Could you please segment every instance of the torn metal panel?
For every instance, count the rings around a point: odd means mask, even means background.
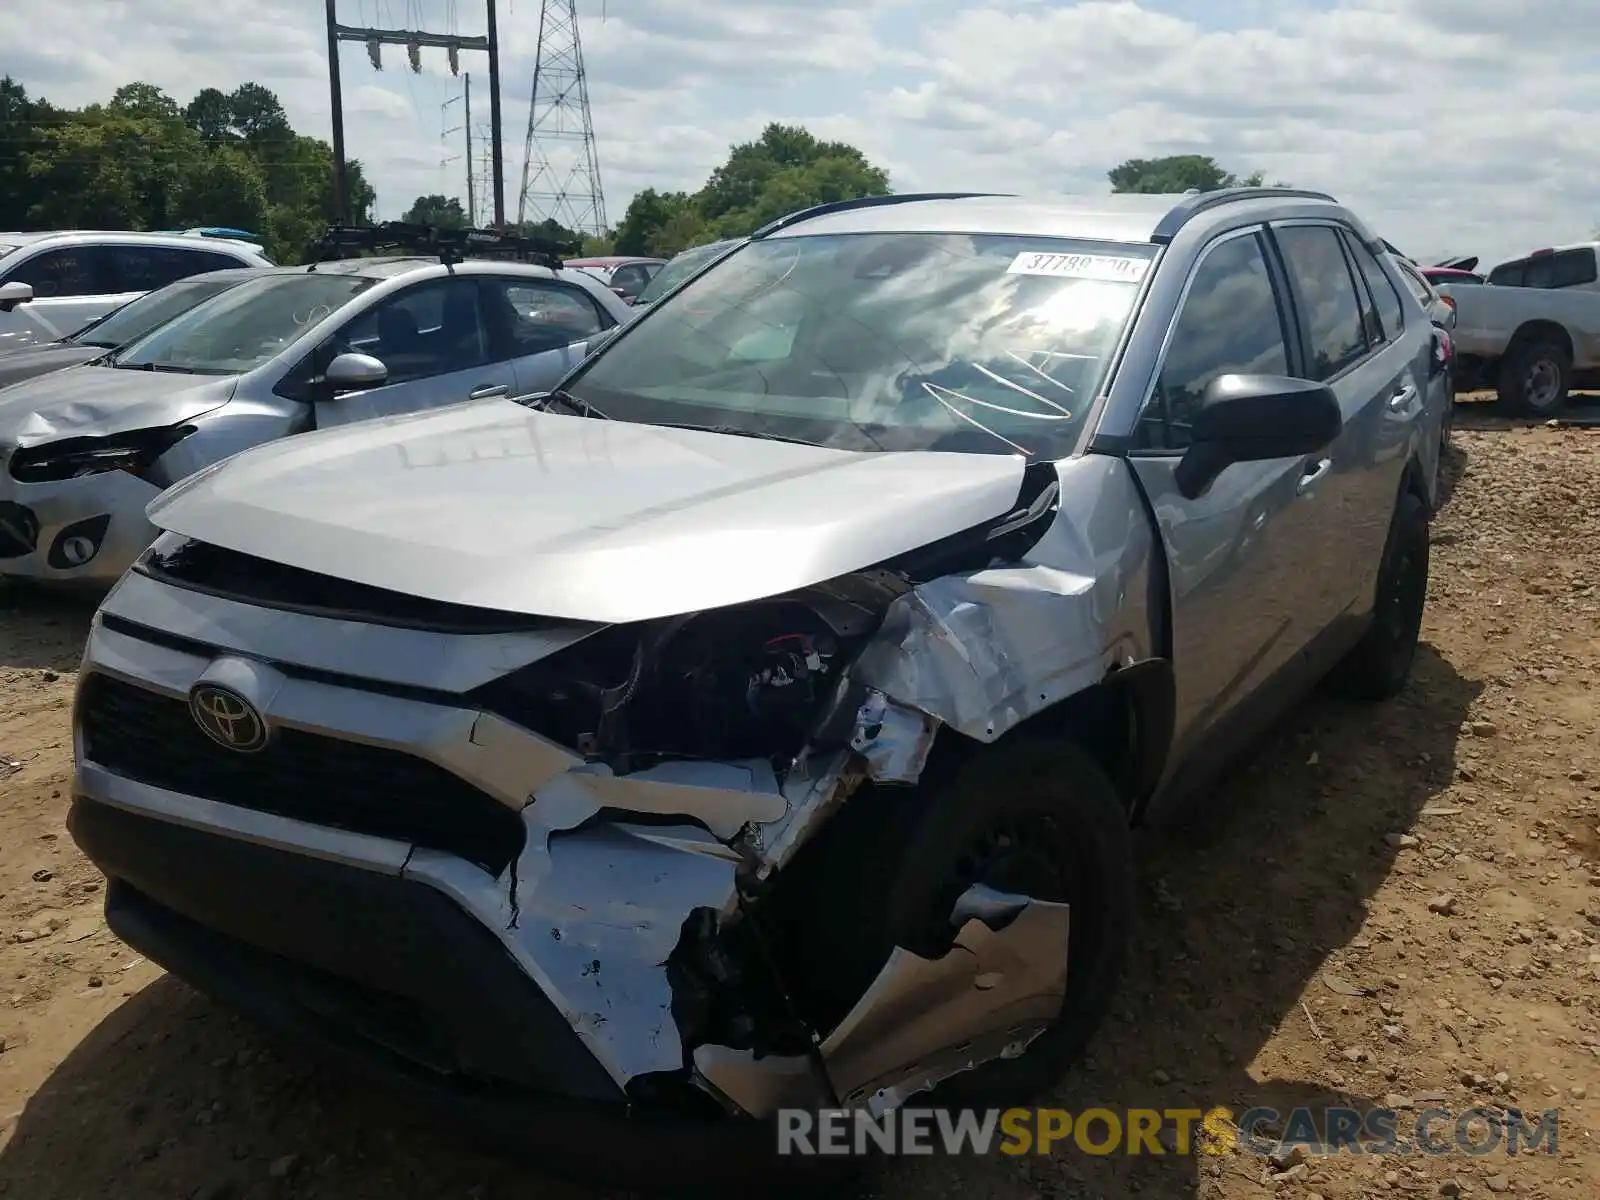
[[[864,757],[869,776],[877,782],[914,784],[920,776],[932,747],[939,723],[924,712],[916,711],[888,699],[883,693],[872,689],[858,711],[856,725],[851,738],[851,748]]]
[[[961,926],[950,952],[932,961],[897,947],[869,989],[822,1044],[821,1054],[833,1092],[844,1106],[883,1111],[962,1072],[998,1058],[1017,1056],[1059,1015],[1066,992],[1070,914],[1067,905],[1002,893],[977,884],[958,899],[952,919]],[[782,1106],[818,1104],[824,1100],[808,1059],[792,1056],[762,1058],[722,1046],[701,1046],[694,1053],[695,1066],[712,1090],[753,1116],[764,1117]]]
[[[822,1054],[837,1093],[844,1104],[857,1104],[877,1094],[891,1095],[915,1079],[919,1090],[973,1064],[971,1051],[978,1041],[993,1043],[992,1055],[1005,1046],[1031,1041],[1059,1014],[1066,990],[1069,924],[1068,905],[1006,895],[978,886],[964,894],[953,916],[962,925],[950,953],[929,961],[897,947],[869,990],[823,1044]],[[1007,922],[998,931],[986,922],[999,919]]]
[[[496,880],[449,854],[418,849],[402,874],[445,891],[496,932],[509,951],[549,997],[619,1086],[640,1075],[683,1069],[685,1052],[671,1010],[672,994],[664,964],[680,940],[685,918],[699,908],[725,913],[734,906],[737,854],[698,828],[597,823],[565,831],[555,826],[582,814],[536,803],[524,810],[529,835],[512,880]]]
[[[940,577],[921,584],[889,606],[879,633],[864,650],[853,671],[853,678],[978,740],[990,743],[1030,716],[1099,681],[1114,649],[1144,657],[1153,639],[1147,596],[1150,566],[1155,547],[1133,479],[1118,460],[1091,456],[1058,464],[1062,504],[1049,530],[1019,563]]]

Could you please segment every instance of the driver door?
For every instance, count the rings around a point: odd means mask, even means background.
[[[1177,694],[1175,764],[1231,726],[1249,725],[1268,684],[1288,668],[1319,631],[1321,573],[1342,568],[1330,560],[1322,492],[1332,465],[1323,455],[1231,464],[1203,494],[1190,500],[1179,491],[1173,474],[1189,443],[1193,419],[1209,381],[1224,373],[1297,375],[1300,365],[1299,339],[1286,284],[1258,228],[1225,233],[1201,253],[1175,321],[1139,429],[1140,444],[1129,460],[1156,518],[1166,556]]]
[[[317,427],[324,428],[362,420],[426,410],[468,400],[508,395],[517,381],[510,363],[493,360],[474,278],[454,275],[421,283],[397,292],[352,318],[333,338],[324,361],[342,353],[365,353],[383,362],[388,370],[387,382],[381,386],[335,395],[327,391],[315,400]]]

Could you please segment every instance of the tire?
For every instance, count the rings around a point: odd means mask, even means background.
[[[1332,690],[1350,699],[1375,702],[1391,698],[1404,689],[1414,662],[1426,600],[1431,533],[1427,505],[1409,490],[1401,495],[1391,522],[1379,574],[1372,624],[1362,639],[1334,669],[1327,680]]]
[[[1519,415],[1546,417],[1553,415],[1565,404],[1572,375],[1572,359],[1565,347],[1553,341],[1533,338],[1515,344],[1501,361],[1497,375],[1497,390],[1499,405],[1504,411]]]
[[[1067,995],[1059,1017],[1017,1058],[993,1062],[953,1077],[932,1093],[931,1102],[1007,1104],[1032,1098],[1052,1086],[1081,1054],[1114,997],[1120,979],[1136,907],[1131,833],[1126,806],[1100,767],[1086,752],[1069,743],[1027,738],[978,753],[935,792],[896,869],[887,894],[885,932],[889,941],[928,958],[939,956],[950,948],[952,905],[974,882],[1071,904]]]

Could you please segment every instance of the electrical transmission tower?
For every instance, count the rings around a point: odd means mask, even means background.
[[[517,216],[518,224],[549,218],[575,232],[596,235],[605,233],[607,225],[575,0],[542,0],[538,41]]]

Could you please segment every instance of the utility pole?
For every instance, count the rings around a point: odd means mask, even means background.
[[[341,221],[348,221],[348,185],[344,138],[342,96],[339,63],[339,45],[343,42],[364,42],[375,70],[382,70],[381,47],[387,45],[405,46],[413,72],[420,73],[420,50],[425,47],[446,49],[453,75],[458,73],[458,55],[463,50],[485,52],[489,57],[491,130],[496,228],[505,228],[499,85],[499,55],[496,0],[487,0],[487,36],[464,36],[413,30],[347,26],[338,23],[335,0],[326,0],[326,12],[333,133],[335,207]],[[470,142],[470,120],[467,125]]]
[[[341,80],[339,60],[339,41],[336,11],[336,0],[326,0],[326,13],[332,124],[333,180],[335,219],[339,224],[348,224],[348,201]]]
[[[490,89],[492,184],[495,218],[495,229],[503,231],[506,225],[505,216],[502,120],[500,94],[500,84],[496,0],[487,0],[487,31]]]
[[[475,197],[473,158],[473,141],[471,115],[470,72],[463,75],[464,89],[464,118],[468,222],[469,226],[475,226],[477,217]]]

